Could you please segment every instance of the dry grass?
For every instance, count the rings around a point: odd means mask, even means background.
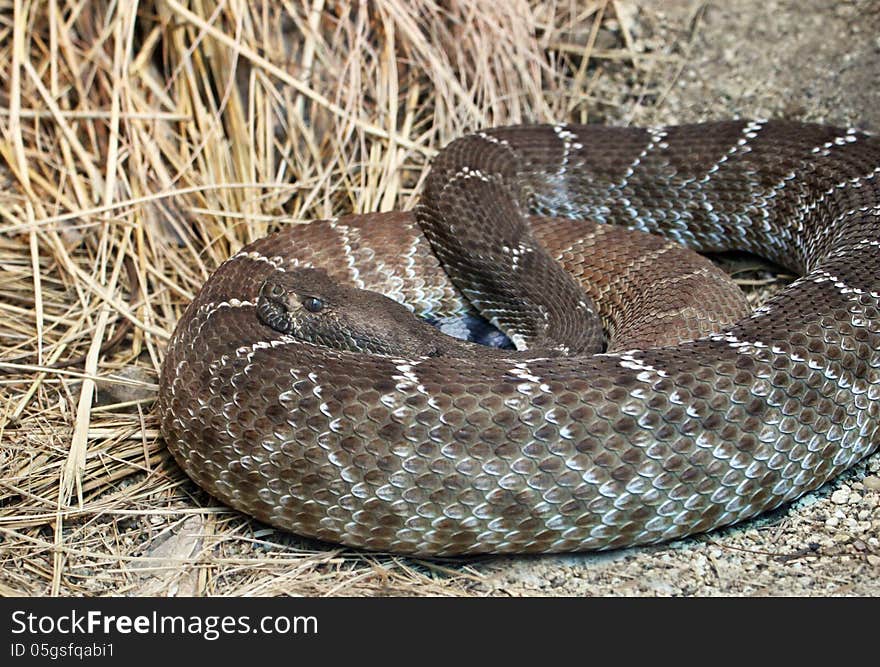
[[[427,162],[436,148],[468,129],[516,121],[627,121],[637,109],[660,103],[679,70],[687,41],[657,44],[632,34],[628,3],[607,1],[388,0],[359,4],[324,0],[252,3],[236,0],[173,0],[140,3],[73,0],[0,0],[1,124],[0,215],[0,593],[16,595],[181,594],[271,595],[467,594],[475,573],[465,564],[445,565],[354,553],[285,536],[218,506],[183,476],[159,440],[152,408],[163,349],[180,312],[214,267],[244,244],[284,222],[412,206]],[[105,354],[100,348],[122,326],[130,327],[121,343]]]

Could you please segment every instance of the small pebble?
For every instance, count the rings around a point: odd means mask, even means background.
[[[98,382],[98,390],[97,405],[110,405],[135,401],[146,401],[155,397],[156,390],[155,386],[156,376],[152,371],[142,367],[131,365],[122,368],[106,378],[100,378]]]
[[[880,477],[871,475],[864,478],[862,482],[866,490],[875,491],[880,491]]]
[[[847,503],[851,492],[847,489],[843,488],[837,490],[832,493],[831,498],[832,502],[839,505]]]

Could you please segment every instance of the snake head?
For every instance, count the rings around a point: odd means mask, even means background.
[[[309,268],[296,268],[273,274],[262,283],[257,301],[257,316],[264,324],[281,333],[290,335],[310,343],[347,351],[389,355],[443,356],[455,342],[418,318],[403,305],[379,293],[355,288],[335,281],[323,269]]]
[[[305,329],[314,328],[317,321],[333,319],[337,304],[340,300],[340,286],[332,280],[324,270],[311,268],[298,268],[287,272],[275,274],[265,280],[261,285],[257,302],[257,315],[264,324],[282,333],[295,335]]]

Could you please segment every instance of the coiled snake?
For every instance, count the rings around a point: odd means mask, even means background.
[[[162,432],[173,455],[190,477],[220,500],[276,527],[349,546],[420,555],[578,551],[652,543],[732,524],[795,499],[841,473],[880,445],[880,140],[850,129],[779,121],[736,121],[650,129],[558,125],[500,128],[457,139],[435,158],[414,217],[406,213],[360,216],[293,226],[244,248],[215,271],[178,323],[164,361],[159,399]],[[617,248],[620,232],[601,223],[657,234],[700,251],[745,250],[775,261],[802,276],[751,314],[713,285],[712,272],[661,238],[634,242],[641,250],[685,267],[686,278],[676,279]],[[466,296],[524,352],[448,342],[382,298],[352,288],[380,289],[420,314],[464,313]],[[582,274],[596,255],[616,260],[640,281],[625,304],[596,287],[594,304],[555,260]],[[717,304],[714,334],[689,315],[693,300]],[[678,279],[692,302],[653,296],[652,288]],[[672,344],[662,336],[673,323],[683,330],[683,342]],[[604,234],[617,239],[604,251],[593,244]],[[603,348],[602,323],[610,338]]]

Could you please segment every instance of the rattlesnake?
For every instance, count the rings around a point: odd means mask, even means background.
[[[590,550],[659,542],[737,522],[783,504],[827,482],[880,445],[880,140],[851,129],[782,121],[732,121],[650,129],[566,125],[496,128],[455,140],[434,159],[416,212],[358,216],[294,226],[247,246],[219,267],[184,313],[166,351],[159,398],[162,434],[177,461],[195,481],[219,499],[274,526],[315,538],[367,549],[433,556]],[[597,291],[599,308],[554,260],[577,267],[596,251],[577,220],[593,221],[588,237],[619,233],[607,223],[667,238],[644,242],[649,253],[673,252],[668,239],[699,251],[745,250],[766,257],[801,276],[755,311],[743,314],[733,297],[720,297],[706,267],[687,266],[709,282],[690,285],[690,295],[717,306],[713,334],[688,315],[691,304],[658,302],[647,289],[667,280],[666,269],[639,269],[639,259],[624,255],[623,265],[650,283],[623,305]],[[391,344],[369,347],[385,321],[407,321],[372,297],[359,298],[348,286],[381,289],[420,314],[467,311],[473,303],[524,352],[445,344],[429,333],[427,345],[409,344],[410,336],[390,334]],[[365,325],[367,334],[297,329],[299,316],[346,315],[346,294],[378,319],[357,315],[342,328]],[[673,320],[695,339],[673,345],[661,336]],[[629,307],[641,298],[644,313]]]

